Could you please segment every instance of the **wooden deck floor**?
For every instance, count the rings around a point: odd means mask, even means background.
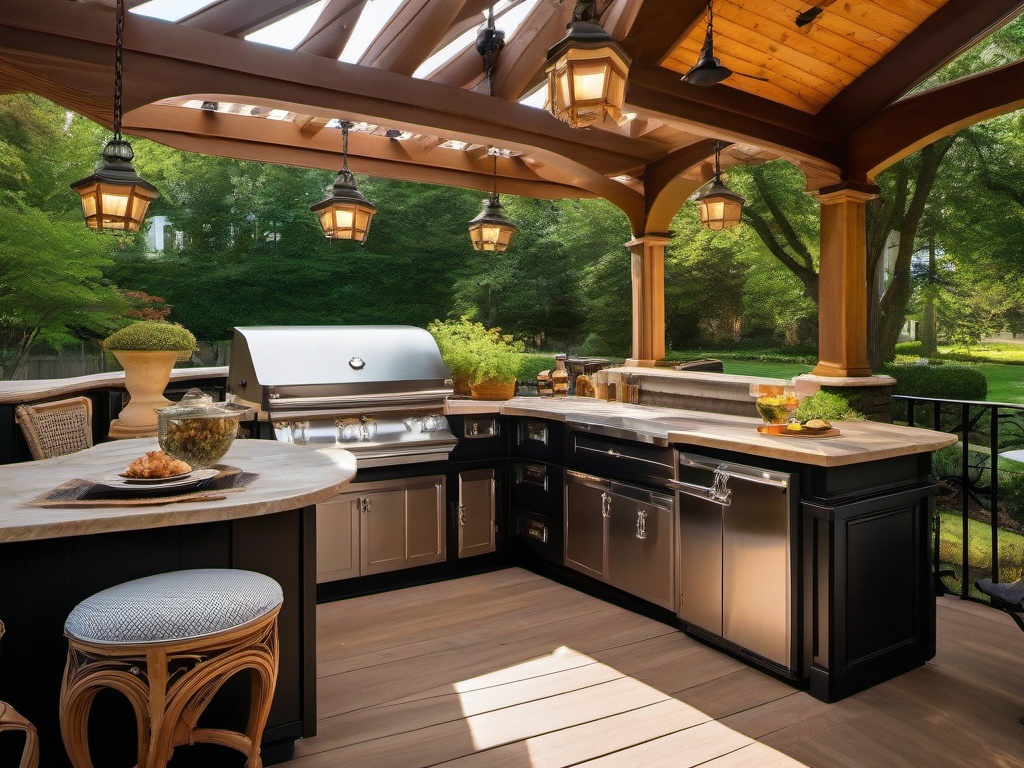
[[[807,766],[1024,767],[1024,635],[1000,612],[947,597],[939,600],[938,655],[928,665],[842,702],[826,705],[668,627],[518,568],[319,606],[319,736],[300,742],[289,768],[412,768],[420,766],[643,768]]]

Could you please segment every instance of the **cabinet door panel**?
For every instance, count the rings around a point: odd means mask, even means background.
[[[359,537],[360,497],[352,494],[342,494],[317,505],[316,567],[318,584],[358,576],[360,564],[359,559]]]
[[[495,509],[495,474],[493,469],[478,470],[459,473],[459,504],[458,515],[459,537],[459,557],[466,557],[495,551],[494,525]]]
[[[407,502],[406,515],[405,568],[445,559],[443,486],[440,481],[432,479],[428,482],[409,487],[406,492]]]
[[[608,547],[608,581],[618,588],[667,608],[674,608],[674,585],[672,509],[616,495],[612,497]]]
[[[405,567],[406,552],[405,541],[405,493],[399,490],[364,494],[365,504],[361,517],[361,571],[363,575],[387,571]]]
[[[565,564],[583,573],[603,579],[606,573],[605,562],[605,519],[602,515],[602,497],[605,493],[600,489],[570,481],[566,485],[565,538]]]

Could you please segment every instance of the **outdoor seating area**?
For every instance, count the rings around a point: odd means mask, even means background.
[[[0,637],[0,768],[264,768],[909,768],[1024,768],[1024,351],[1024,112],[1024,0],[4,0],[0,35]],[[988,358],[971,351],[999,339]]]

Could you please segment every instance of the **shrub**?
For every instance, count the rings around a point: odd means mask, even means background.
[[[114,332],[104,340],[103,345],[108,351],[178,351],[180,360],[187,360],[197,348],[197,341],[194,335],[179,324],[156,320],[147,320],[133,323]]]
[[[898,355],[903,355],[915,357],[921,357],[923,354],[923,342],[919,341],[911,341],[909,342],[903,342],[895,344],[895,353]]]
[[[604,356],[608,356],[612,355],[614,351],[609,343],[602,337],[595,333],[591,333],[587,337],[579,349],[579,355],[583,357]]]
[[[551,355],[529,354],[522,355],[522,365],[519,374],[519,378],[524,381],[532,381],[536,379],[540,371],[553,369],[555,365],[554,357]]]
[[[863,420],[865,416],[851,408],[849,401],[841,395],[825,391],[820,391],[803,399],[798,407],[792,412],[791,416],[802,421],[810,419],[824,419],[829,421],[850,420]]]
[[[880,372],[896,379],[895,394],[921,397],[964,400],[984,400],[987,394],[987,380],[984,374],[976,368],[968,365],[950,364],[940,366],[928,365],[890,365],[883,366]]]

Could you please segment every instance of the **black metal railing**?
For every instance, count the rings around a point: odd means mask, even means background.
[[[904,421],[910,426],[924,427],[958,435],[958,443],[933,454],[933,473],[943,488],[937,501],[934,525],[934,578],[938,593],[955,593],[966,599],[988,600],[973,587],[976,580],[985,577],[1004,582],[1020,579],[1024,558],[1024,462],[1024,434],[1024,405],[981,401],[969,401],[896,395],[892,398],[894,421]],[[960,548],[954,547],[958,533]]]

